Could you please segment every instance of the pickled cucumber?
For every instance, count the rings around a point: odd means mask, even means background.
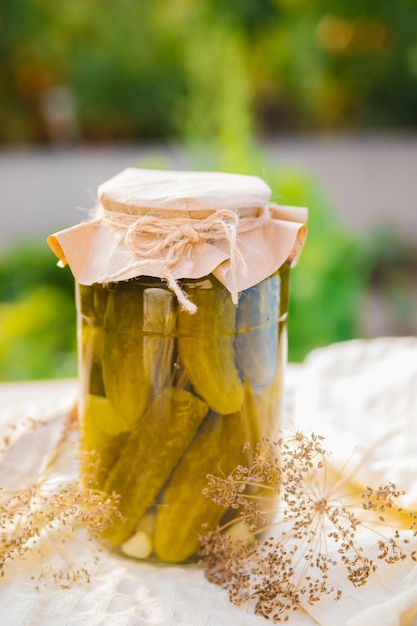
[[[280,316],[280,274],[276,274],[246,290],[240,294],[236,323],[237,333],[235,339],[236,361],[242,378],[249,381],[254,387],[262,387],[268,385],[273,379],[277,370],[278,348],[278,320]]]
[[[207,485],[207,473],[228,475],[237,465],[244,462],[246,456],[242,451],[246,438],[239,413],[223,416],[211,411],[201,426],[196,436],[172,474],[157,513],[154,537],[154,549],[160,559],[167,562],[182,562],[195,555],[199,546],[198,536],[203,532],[202,524],[216,525],[226,511],[201,493]]]
[[[102,372],[102,364],[101,362],[104,336],[102,326],[106,308],[108,291],[103,285],[95,284],[90,286],[80,285],[77,286],[77,304],[80,312],[79,325],[78,324],[80,354],[83,365],[81,372],[80,380],[83,393],[98,395],[105,395]]]
[[[143,329],[144,333],[143,348],[144,379],[150,381],[152,388],[152,396],[155,397],[165,387],[169,385],[173,373],[174,361],[175,337],[177,308],[175,295],[168,289],[150,287],[144,291],[143,302]]]
[[[279,423],[282,387],[280,378],[277,375],[270,385],[257,390],[252,387],[249,383],[245,383],[244,388],[244,402],[240,413],[242,422],[246,435],[246,441],[251,444],[252,451],[258,442],[264,437],[273,438],[276,434],[279,427]]]
[[[92,326],[82,317],[79,327],[80,338],[79,342],[80,348],[80,355],[84,366],[80,372],[80,383],[83,394],[91,394],[101,396],[105,395],[102,370],[102,355],[104,336],[102,329],[96,326]]]
[[[179,354],[195,392],[203,398],[211,409],[221,414],[230,414],[239,410],[243,401],[243,388],[235,362],[233,342],[233,333],[235,329],[236,308],[231,299],[230,293],[213,277],[209,277],[207,288],[199,287],[192,289],[184,287],[198,308],[195,314],[191,315],[183,311],[178,311],[178,348]]]
[[[141,421],[129,435],[117,461],[110,470],[103,487],[108,494],[115,492],[121,494],[120,510],[127,523],[117,523],[105,531],[103,538],[112,544],[121,544],[133,533],[141,517],[152,504],[181,456],[190,443],[208,410],[207,404],[189,392],[173,387],[168,387],[152,402]]]
[[[95,318],[94,307],[94,286],[90,285],[86,286],[79,283],[77,285],[76,296],[77,310],[81,313],[82,317],[92,320]]]
[[[101,489],[110,469],[116,461],[127,438],[127,432],[117,432],[117,418],[113,425],[114,412],[107,399],[101,396],[88,395],[85,400],[80,413],[80,431],[81,447],[84,453],[81,457],[80,466],[82,481],[91,488]],[[103,426],[107,426],[108,433]]]
[[[149,378],[145,377],[143,369],[143,288],[131,280],[128,290],[125,283],[115,284],[109,293],[104,323],[104,332],[102,362],[103,378],[105,393],[115,411],[125,423],[126,430],[132,428],[143,414],[147,407],[150,399],[151,389]]]
[[[89,394],[85,396],[84,422],[85,421],[92,426],[90,427],[101,431],[110,437],[113,437],[127,431],[126,425],[125,421],[121,419],[120,415],[116,413],[107,398],[100,396]]]
[[[101,284],[95,283],[92,285],[84,285],[77,283],[77,308],[81,313],[83,318],[87,319],[90,325],[100,326],[103,321],[105,313],[107,301],[107,297],[109,292],[108,288]]]

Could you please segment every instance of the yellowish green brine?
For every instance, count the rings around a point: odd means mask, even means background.
[[[199,546],[199,535],[232,514],[203,496],[208,474],[228,474],[239,464],[245,463],[262,436],[272,437],[277,429],[282,387],[282,373],[286,356],[285,333],[288,302],[288,267],[284,266],[276,274],[240,294],[238,306],[234,305],[229,292],[212,276],[199,280],[185,280],[182,287],[198,308],[193,315],[181,310],[174,295],[161,280],[145,277],[107,285],[77,286],[79,361],[81,392],[80,410],[83,482],[109,494],[118,493],[120,517],[100,538],[131,556],[175,563],[195,561]]]

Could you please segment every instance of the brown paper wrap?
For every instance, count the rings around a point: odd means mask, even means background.
[[[307,234],[307,209],[296,207],[283,207],[268,203],[272,190],[258,177],[222,173],[165,171],[128,168],[99,187],[98,192],[99,203],[90,220],[51,235],[48,239],[49,245],[63,264],[68,264],[76,280],[85,285],[124,280],[143,275],[166,279],[167,263],[169,258],[169,271],[175,280],[183,278],[197,279],[212,273],[231,292],[247,289],[272,274],[286,261],[292,264],[297,260]],[[227,235],[216,233],[212,239],[210,233],[203,237],[193,235],[179,258],[172,259],[172,242],[175,238],[176,227],[170,235],[170,244],[153,254],[143,253],[157,240],[141,225],[152,218],[161,219],[160,237],[164,237],[163,222],[178,224],[178,234],[184,224],[200,225],[205,219],[221,223],[223,214],[237,216],[232,225],[226,219]],[[134,227],[133,238],[125,237],[129,225]],[[114,220],[126,221],[126,226],[115,226]],[[231,243],[235,227],[235,250]],[[136,227],[136,221],[140,218],[141,227]]]

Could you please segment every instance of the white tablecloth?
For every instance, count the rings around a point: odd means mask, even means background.
[[[285,427],[291,424],[325,436],[327,449],[332,450],[334,462],[343,464],[348,457],[353,464],[359,457],[363,461],[359,469],[361,483],[378,485],[391,480],[407,491],[407,506],[417,511],[417,338],[380,339],[351,341],[314,351],[302,365],[289,365],[286,392]],[[252,614],[250,608],[238,608],[230,604],[225,591],[209,583],[199,567],[163,567],[144,564],[103,551],[97,564],[92,561],[93,547],[82,543],[77,539],[69,550],[74,561],[89,560],[90,583],[74,583],[64,590],[50,581],[38,590],[29,575],[36,564],[36,554],[28,555],[25,561],[16,561],[7,571],[0,585],[0,625],[7,626],[89,625],[136,626],[260,626],[267,623],[263,618]],[[371,583],[358,590],[350,585],[339,602],[327,599],[314,606],[309,615],[301,612],[291,614],[290,623],[295,626],[318,624],[325,626],[361,626],[372,622],[381,626],[415,626],[417,622],[417,566],[408,561],[404,564],[381,568]],[[18,439],[20,426],[28,417],[48,422],[44,435],[32,434],[26,443],[38,456],[76,401],[76,380],[0,384],[0,422],[3,432]],[[23,478],[34,464],[30,453],[15,459],[15,473]]]

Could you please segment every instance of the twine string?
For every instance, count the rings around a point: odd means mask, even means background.
[[[230,259],[231,287],[232,302],[238,303],[237,272],[245,274],[247,270],[246,262],[238,246],[238,234],[257,228],[270,218],[267,205],[258,216],[241,217],[233,211],[227,209],[217,210],[201,220],[188,217],[163,217],[159,214],[146,213],[141,215],[112,211],[99,206],[95,218],[98,221],[106,223],[121,233],[126,246],[136,257],[137,261],[110,276],[108,280],[116,280],[128,272],[139,270],[153,264],[162,265],[162,277],[177,297],[183,309],[193,314],[198,309],[190,300],[173,275],[173,269],[184,256],[189,258],[194,246],[203,242],[211,243],[215,241],[224,240],[228,242]]]

